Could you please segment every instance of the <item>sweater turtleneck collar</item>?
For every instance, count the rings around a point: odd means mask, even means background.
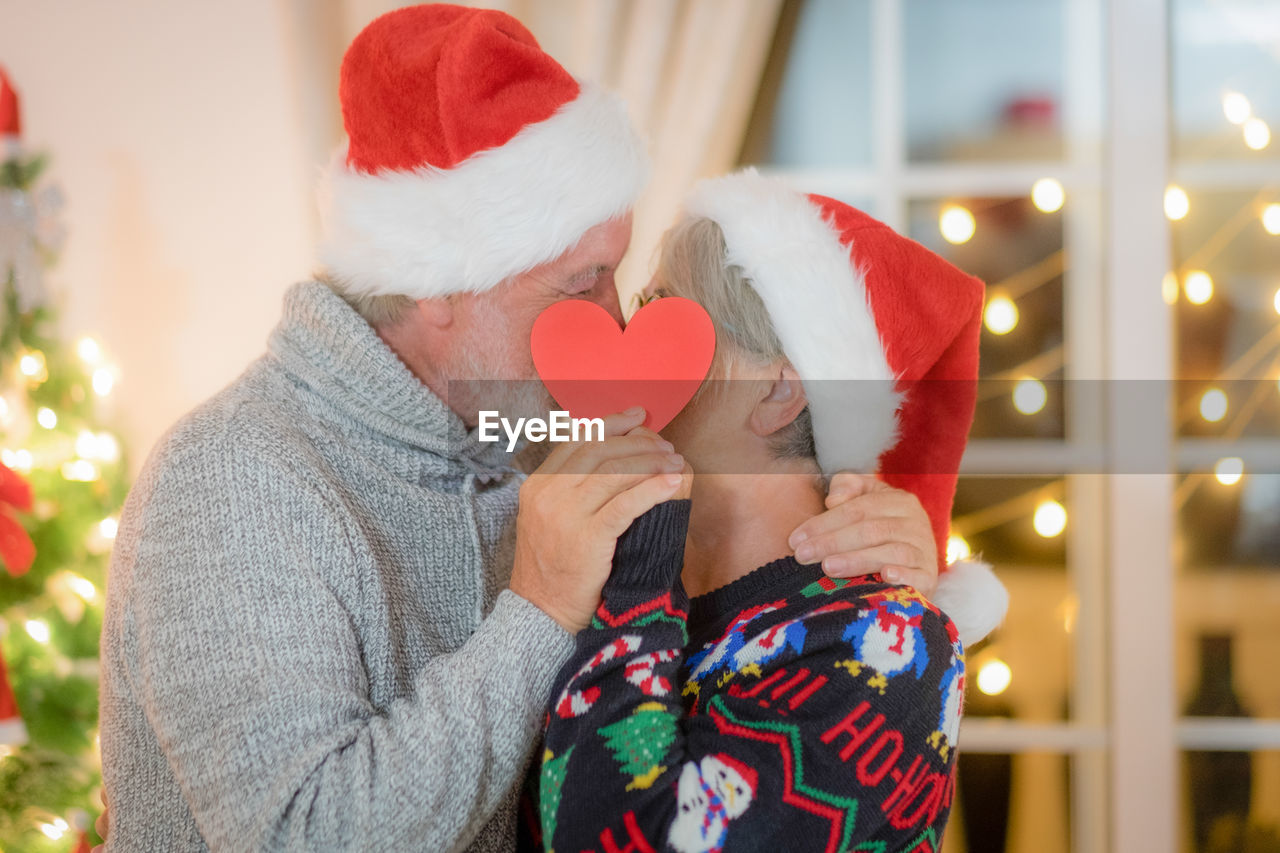
[[[285,294],[282,319],[269,337],[268,348],[287,372],[297,377],[343,415],[395,440],[477,469],[499,470],[513,466],[501,443],[479,443],[475,430],[468,430],[455,412],[421,382],[354,309],[322,282],[308,281],[293,285]]]

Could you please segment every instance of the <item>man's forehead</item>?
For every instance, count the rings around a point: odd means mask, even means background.
[[[590,239],[584,241],[560,259],[563,266],[570,272],[588,271],[597,267],[613,268],[617,266],[628,248],[629,240]]]

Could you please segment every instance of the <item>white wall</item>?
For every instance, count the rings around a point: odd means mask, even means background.
[[[132,452],[135,471],[154,441],[178,416],[234,378],[263,349],[286,286],[310,273],[314,223],[312,197],[316,146],[307,138],[289,18],[283,4],[266,0],[111,0],[0,0],[0,56],[22,97],[25,143],[53,155],[51,172],[67,197],[68,242],[51,279],[62,299],[64,332],[69,336],[92,333],[122,370],[112,417]]]

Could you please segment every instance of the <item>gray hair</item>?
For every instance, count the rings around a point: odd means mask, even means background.
[[[399,294],[352,294],[349,284],[340,277],[325,271],[315,274],[316,280],[326,285],[356,311],[373,329],[394,325],[404,318],[415,303],[411,297]]]
[[[709,218],[684,218],[664,234],[655,278],[662,294],[688,298],[701,304],[711,317],[716,333],[716,346],[711,375],[731,379],[735,362],[743,358],[762,364],[789,360],[762,300],[741,268],[728,262],[725,238],[719,225]],[[771,447],[778,458],[816,458],[811,415],[808,406],[790,424],[770,437]],[[702,385],[699,395],[708,388],[709,382]]]

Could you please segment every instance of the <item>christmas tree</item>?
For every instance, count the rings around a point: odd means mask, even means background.
[[[41,184],[46,160],[22,152],[16,96],[0,68],[0,348],[0,537],[0,648],[8,684],[0,670],[0,850],[69,850],[97,840],[89,826],[101,784],[97,744],[97,662],[107,555],[127,486],[127,470],[119,442],[100,422],[102,406],[117,378],[97,343],[88,337],[71,346],[60,338],[43,277],[61,241],[57,187]]]

